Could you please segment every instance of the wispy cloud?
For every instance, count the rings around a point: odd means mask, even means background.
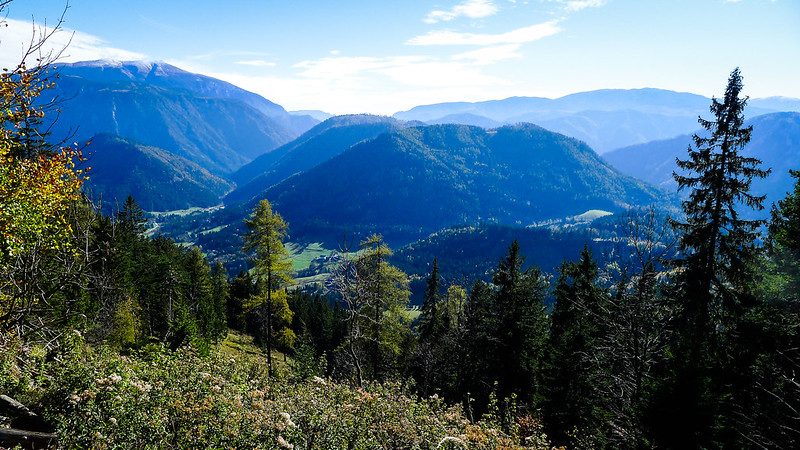
[[[599,7],[603,6],[611,0],[549,0],[563,5],[563,9],[569,12],[576,12],[587,8],[594,7]]]
[[[544,23],[521,28],[504,33],[494,34],[461,33],[449,31],[433,31],[426,34],[412,38],[406,43],[412,45],[482,45],[480,46],[507,44],[520,44],[535,41],[556,34],[562,30],[558,26],[558,21],[552,21]]]
[[[508,44],[504,45],[486,47],[471,51],[453,55],[452,59],[456,61],[462,61],[477,65],[489,65],[500,61],[522,57],[522,54],[518,52],[521,44]]]
[[[235,64],[242,65],[252,66],[257,67],[273,67],[277,64],[274,62],[262,60],[244,60],[242,61],[236,61]]]
[[[484,0],[465,0],[449,10],[435,10],[429,13],[422,21],[432,24],[444,21],[450,21],[459,17],[480,18],[491,16],[498,12],[498,7],[492,1]]]
[[[477,67],[486,61],[486,56],[465,54],[460,58],[455,58],[451,61],[444,61],[434,57],[424,56],[401,56],[377,58],[373,57],[330,57],[298,63],[295,68],[302,69],[298,76],[308,79],[324,80],[337,88],[346,87],[356,88],[370,78],[374,80],[376,75],[384,77],[393,83],[410,86],[430,87],[451,86],[457,85],[466,86],[483,85],[487,83],[502,83],[503,81],[496,77],[483,74]]]
[[[66,28],[62,28],[55,33],[51,35],[42,48],[42,55],[56,55],[61,51],[61,57],[58,61],[69,62],[102,59],[125,60],[132,60],[145,59],[146,55],[110,46],[103,40],[95,36]],[[12,19],[5,19],[6,26],[0,47],[0,62],[6,67],[15,65],[19,62],[29,45],[33,34],[36,38],[50,33],[53,29],[37,26],[35,27],[29,22]]]

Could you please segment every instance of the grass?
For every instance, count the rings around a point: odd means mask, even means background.
[[[174,216],[186,216],[193,213],[204,212],[212,212],[221,209],[223,205],[219,205],[205,208],[199,207],[192,207],[185,209],[174,210],[168,211],[148,211],[147,214],[157,217]]]
[[[321,243],[315,242],[306,244],[290,242],[286,244],[286,247],[289,252],[290,256],[293,260],[293,270],[297,271],[306,269],[310,266],[312,261],[321,257],[329,257],[333,251],[325,248]]]

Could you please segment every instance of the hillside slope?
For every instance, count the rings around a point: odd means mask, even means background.
[[[382,133],[401,129],[406,126],[404,122],[388,117],[368,115],[349,115],[333,117],[316,126],[299,138],[273,151],[263,155],[240,169],[230,177],[241,185],[224,199],[226,203],[236,203],[246,201],[268,188],[292,175],[309,169],[341,153],[358,142],[375,137]]]
[[[132,195],[140,206],[147,211],[162,211],[182,209],[194,206],[207,207],[217,205],[220,201],[221,196],[231,189],[230,183],[211,174],[197,164],[158,148],[142,145],[131,140],[107,134],[102,134],[92,138],[91,143],[84,151],[87,158],[86,165],[91,167],[85,189],[94,200],[102,200],[102,206],[109,211],[114,211],[117,206],[122,204],[128,195]]]

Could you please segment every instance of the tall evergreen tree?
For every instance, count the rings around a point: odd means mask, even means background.
[[[756,243],[759,227],[764,224],[764,220],[748,220],[740,218],[738,209],[743,205],[758,210],[762,209],[763,196],[754,196],[749,192],[752,179],[766,177],[770,171],[760,169],[758,159],[741,155],[741,151],[751,138],[752,126],[744,127],[744,110],[748,97],[740,98],[743,83],[738,67],[730,75],[723,101],[712,99],[711,112],[716,116],[714,120],[699,119],[699,123],[710,135],[706,137],[693,136],[696,149],[689,148],[687,160],[677,160],[678,166],[689,173],[685,175],[673,174],[680,189],[691,189],[690,198],[682,203],[686,222],[671,221],[682,234],[678,248],[685,253],[679,264],[682,271],[679,280],[686,301],[683,306],[683,317],[686,333],[701,333],[693,337],[692,352],[699,351],[698,346],[707,341],[725,316],[736,315],[743,292],[751,279],[750,269],[758,254]]]
[[[434,258],[431,272],[426,282],[426,288],[423,294],[423,303],[422,303],[418,329],[421,342],[431,342],[435,340],[443,330],[443,315],[441,309],[441,284],[437,259]]]
[[[559,269],[557,282],[554,291],[555,302],[551,317],[550,352],[546,378],[545,424],[554,443],[562,445],[577,445],[576,440],[602,441],[607,412],[602,409],[601,389],[599,385],[601,378],[599,372],[604,369],[598,364],[599,339],[602,333],[600,317],[606,305],[608,292],[598,285],[599,270],[590,250],[585,246],[577,262],[564,262]]]
[[[501,260],[492,276],[492,281],[498,289],[495,294],[495,306],[498,317],[496,336],[499,345],[496,368],[496,380],[499,384],[501,399],[515,394],[527,404],[532,404],[541,393],[542,364],[544,360],[547,336],[547,323],[544,306],[544,299],[547,288],[547,282],[538,268],[534,267],[522,270],[525,258],[521,255],[519,242],[515,239],[511,244],[505,257]]]
[[[678,262],[677,289],[682,308],[679,315],[680,343],[673,353],[678,355],[672,388],[667,395],[669,421],[661,422],[665,426],[661,435],[664,444],[686,448],[718,445],[717,439],[727,432],[720,429],[727,427],[725,402],[730,391],[724,378],[737,370],[731,367],[726,368],[725,353],[733,344],[726,340],[735,336],[737,324],[754,302],[751,294],[752,272],[759,251],[757,245],[758,229],[765,221],[741,219],[739,210],[742,206],[760,211],[764,197],[752,195],[749,191],[752,179],[765,177],[770,171],[759,169],[759,159],[743,156],[741,152],[750,139],[753,127],[744,127],[744,113],[747,97],[740,98],[743,86],[738,67],[730,75],[723,100],[713,99],[710,109],[714,120],[699,119],[699,123],[708,132],[707,136],[694,135],[694,150],[690,145],[687,160],[676,160],[685,174],[673,174],[680,189],[691,189],[690,198],[682,203],[686,221],[671,221],[682,235],[678,246],[684,255]]]

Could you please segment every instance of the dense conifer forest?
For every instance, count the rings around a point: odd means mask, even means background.
[[[53,144],[41,122],[49,105],[35,101],[52,83],[46,63],[32,68],[23,64],[2,74],[0,96],[3,133],[0,148],[0,412],[0,445],[76,448],[791,448],[800,442],[800,387],[795,379],[800,357],[800,171],[791,171],[795,187],[770,209],[750,188],[751,182],[771,175],[757,160],[741,154],[753,130],[744,124],[743,78],[737,68],[730,75],[723,98],[713,100],[699,135],[678,164],[685,171],[674,179],[687,196],[679,213],[669,215],[646,204],[597,220],[592,232],[487,225],[450,229],[395,254],[379,232],[357,241],[344,237],[321,282],[299,285],[285,243],[291,225],[267,199],[255,203],[242,225],[244,239],[231,243],[249,263],[249,269],[231,273],[196,246],[186,246],[148,230],[145,212],[130,195],[111,214],[80,191],[87,177],[80,147]],[[554,242],[569,246],[572,257],[540,267],[526,262],[526,255]],[[470,128],[419,128],[399,134],[410,140],[441,132],[477,135]],[[412,281],[405,271],[426,268],[425,276]],[[743,210],[760,212],[764,220],[743,219]],[[412,308],[412,284],[418,285],[421,296]],[[519,126],[529,133],[544,133],[537,127]],[[480,274],[488,259],[493,269]]]

